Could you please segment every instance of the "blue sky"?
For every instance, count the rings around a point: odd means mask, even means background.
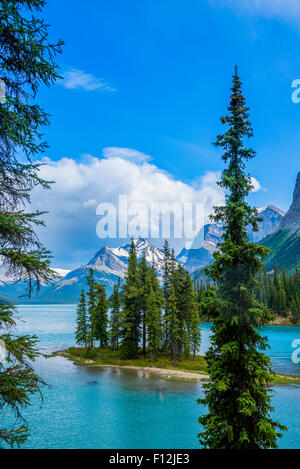
[[[151,157],[148,162],[157,173],[166,172],[170,181],[182,185],[184,192],[203,186],[203,177],[223,170],[219,152],[211,144],[217,134],[224,130],[218,119],[226,109],[234,64],[238,64],[255,134],[251,142],[257,153],[257,158],[249,164],[249,170],[262,187],[249,198],[257,206],[273,204],[285,210],[289,207],[296,175],[299,170],[300,134],[300,106],[291,102],[292,81],[300,77],[300,7],[295,0],[184,0],[84,0],[51,0],[43,13],[51,27],[50,37],[54,39],[60,37],[66,41],[64,52],[59,61],[65,80],[49,89],[41,88],[38,99],[51,115],[51,126],[46,132],[50,148],[47,152],[50,173],[54,178],[58,171],[67,179],[73,177],[70,166],[84,178],[86,173],[93,173],[93,158],[102,158],[103,149],[120,148],[133,149]],[[88,194],[90,186],[97,183],[90,174],[86,180],[68,192],[63,182],[53,190],[53,195],[33,196],[33,205],[53,212],[46,220],[50,228],[41,231],[40,237],[55,253],[55,266],[68,268],[87,261],[90,254],[106,243],[95,235],[96,216],[94,207],[88,216],[82,207],[95,196]],[[107,187],[110,183],[109,172],[106,181],[100,180],[99,191],[114,199]],[[145,161],[136,161],[137,179]],[[213,202],[219,200],[219,193],[211,196]],[[73,218],[77,224],[64,222]],[[72,253],[67,250],[73,242]]]

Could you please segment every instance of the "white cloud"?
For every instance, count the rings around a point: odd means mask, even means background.
[[[218,6],[219,5],[231,8],[240,12],[244,12],[249,14],[262,16],[265,17],[279,17],[287,19],[298,22],[300,18],[300,4],[299,0],[211,0],[211,3]]]
[[[94,91],[98,89],[107,92],[112,92],[116,91],[112,86],[107,83],[101,78],[99,78],[91,74],[85,72],[79,69],[71,69],[66,71],[63,76],[64,80],[59,82],[66,88],[74,90],[75,89],[83,89],[87,91]]]
[[[252,192],[257,192],[261,190],[262,188],[260,183],[256,178],[252,177],[251,176],[251,181],[253,188]]]
[[[142,163],[148,161],[152,159],[150,156],[138,151],[134,149],[127,148],[113,147],[108,147],[103,149],[103,156],[108,159],[111,158],[121,158],[121,159],[130,161],[134,163]]]
[[[82,163],[70,158],[65,158],[55,161],[46,158],[40,170],[41,177],[55,182],[50,192],[37,188],[32,193],[32,208],[49,211],[49,214],[44,216],[47,228],[41,228],[39,234],[45,245],[55,253],[56,263],[67,268],[87,261],[90,255],[108,241],[99,239],[96,235],[96,225],[100,218],[96,214],[96,203],[107,202],[118,205],[119,194],[127,194],[128,204],[137,203],[183,203],[202,204],[207,216],[212,212],[213,206],[224,204],[224,195],[222,189],[215,184],[219,177],[218,173],[208,172],[193,185],[186,184],[148,162],[149,157],[135,150],[115,149],[105,149],[105,158],[86,157]],[[183,247],[185,241],[184,238],[181,242]],[[130,153],[131,159],[127,158]]]
[[[89,199],[89,200],[83,203],[84,207],[95,207],[97,205],[97,201],[93,199]]]

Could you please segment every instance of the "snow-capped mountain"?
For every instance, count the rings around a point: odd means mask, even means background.
[[[222,226],[219,224],[206,224],[200,231],[189,249],[184,248],[177,258],[177,261],[181,263],[190,273],[205,266],[212,262],[214,252],[217,248],[217,244],[221,242],[222,232]],[[272,205],[258,209],[259,215],[262,219],[259,225],[259,231],[253,233],[249,228],[249,235],[251,240],[258,242],[276,230],[285,214],[282,210]]]
[[[7,265],[0,260],[0,302],[3,301],[24,302],[28,299],[26,297],[28,289],[28,277],[24,271],[24,275],[18,276],[10,271]],[[55,272],[57,281],[67,275],[71,271],[67,270],[58,268],[51,269]],[[45,282],[41,281],[40,292],[42,293],[49,289],[49,285],[45,284]],[[33,290],[36,284],[35,280],[32,280]]]
[[[71,271],[60,269],[54,269],[60,278],[51,285],[43,285],[38,296],[29,300],[25,297],[19,298],[26,292],[26,283],[23,278],[16,283],[16,279],[7,274],[4,268],[0,263],[0,301],[14,300],[24,303],[76,303],[82,289],[86,287],[86,279],[91,267],[94,271],[94,275],[97,282],[106,285],[108,296],[119,279],[123,280],[127,270],[130,247],[129,242],[117,248],[103,247],[95,254],[89,262]],[[221,239],[222,229],[221,225],[209,224],[202,228],[189,249],[183,249],[176,260],[192,273],[211,262],[213,253]],[[273,206],[260,208],[260,214],[263,219],[260,225],[260,230],[253,237],[254,241],[258,241],[275,230],[285,213]],[[145,256],[148,265],[154,264],[159,276],[162,276],[163,260],[163,252],[145,239],[137,239],[135,242],[138,260]]]
[[[95,270],[105,272],[109,274],[113,274],[123,278],[127,270],[130,247],[130,243],[127,243],[118,248],[103,247],[99,252],[98,251],[88,264],[88,267],[93,267]],[[160,272],[163,264],[163,254],[161,250],[157,248],[147,240],[142,238],[134,240],[135,243],[138,261],[145,257],[148,265],[152,265],[154,263],[157,271]]]
[[[86,288],[86,279],[91,267],[94,271],[94,277],[97,282],[106,285],[108,296],[112,292],[113,286],[117,283],[119,279],[123,280],[127,270],[130,247],[130,243],[127,243],[117,248],[102,247],[89,262],[71,271],[66,271],[66,274],[52,285],[48,286],[43,286],[38,296],[31,299],[22,298],[22,303],[76,303],[79,297],[82,288]],[[163,255],[162,251],[151,244],[148,240],[138,238],[135,242],[138,260],[140,261],[144,255],[148,265],[154,265],[159,275],[162,275]],[[20,301],[18,297],[24,293],[25,283],[21,282],[16,284],[14,280],[7,277],[1,276],[1,268],[0,270],[0,296],[4,299],[11,299]],[[65,272],[60,269],[55,269],[60,274]]]

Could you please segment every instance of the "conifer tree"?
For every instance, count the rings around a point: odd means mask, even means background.
[[[252,129],[248,117],[248,111],[241,89],[241,84],[236,67],[233,79],[232,92],[228,115],[221,118],[222,123],[229,126],[228,130],[217,138],[215,145],[224,149],[222,159],[227,165],[222,175],[220,185],[226,192],[226,206],[216,208],[212,220],[224,223],[224,232],[220,250],[214,253],[214,263],[206,272],[218,285],[219,305],[212,329],[211,347],[207,353],[208,371],[210,375],[210,382],[205,385],[205,397],[199,401],[208,406],[208,414],[198,419],[204,429],[199,435],[200,442],[205,448],[220,449],[253,449],[276,448],[278,438],[283,427],[270,417],[272,411],[269,384],[272,378],[270,360],[263,353],[267,346],[266,339],[259,334],[259,327],[270,319],[271,315],[256,301],[254,291],[257,284],[257,276],[263,267],[262,260],[268,253],[268,249],[260,245],[250,242],[246,229],[250,225],[254,231],[258,230],[258,212],[247,204],[245,199],[252,189],[251,178],[245,173],[245,163],[256,155],[253,150],[245,146],[244,140],[252,136]]]
[[[150,287],[149,268],[146,262],[145,256],[144,255],[141,261],[138,266],[139,284],[139,289],[140,309],[142,328],[142,347],[144,356],[146,356],[146,315],[148,298],[150,291]]]
[[[120,279],[114,287],[113,292],[110,303],[111,303],[111,318],[110,329],[111,331],[110,336],[111,346],[113,350],[118,350],[121,335],[122,321],[122,313],[121,309],[119,289],[120,289]]]
[[[286,299],[286,295],[283,284],[280,283],[280,286],[278,292],[278,314],[282,316],[286,316],[287,310]]]
[[[108,327],[109,322],[108,317],[108,313],[109,303],[106,297],[106,290],[105,286],[96,284],[95,288],[96,300],[95,308],[93,316],[93,322],[94,322],[93,326],[94,338],[99,341],[99,347],[107,347],[109,338]]]
[[[152,287],[148,296],[147,302],[146,317],[147,329],[148,349],[150,354],[151,362],[155,360],[156,356],[160,349],[161,343],[162,334],[161,321],[161,313],[159,303]]]
[[[88,339],[89,347],[92,348],[94,347],[95,331],[94,329],[95,325],[95,320],[96,296],[96,284],[94,278],[94,270],[90,267],[89,272],[86,280],[87,282],[88,288],[86,296],[87,296],[88,316],[88,324],[89,322],[88,331]]]
[[[169,244],[167,240],[164,241],[163,252],[163,283],[164,305],[164,323],[165,337],[164,339],[166,352],[166,356],[168,356],[169,346],[168,327],[169,305],[170,286],[171,266],[172,268],[171,261],[171,254]]]
[[[175,292],[174,285],[171,285],[169,300],[169,313],[168,317],[169,331],[169,343],[173,364],[176,366],[180,353],[181,336],[180,323],[179,324],[177,305]]]
[[[41,212],[28,213],[27,208],[29,204],[31,191],[34,187],[49,188],[50,184],[39,176],[40,164],[35,162],[36,158],[40,159],[47,146],[41,135],[43,127],[49,124],[48,115],[35,101],[40,85],[51,86],[59,77],[55,58],[56,54],[61,52],[62,40],[55,44],[49,43],[49,28],[40,13],[45,4],[45,0],[2,0],[0,4],[0,79],[5,88],[5,99],[0,101],[0,255],[2,267],[17,278],[24,278],[29,285],[26,293],[30,296],[34,291],[38,291],[41,283],[49,283],[53,278],[53,273],[50,268],[50,253],[43,247],[35,233],[35,227],[44,223],[40,220]],[[30,405],[30,399],[33,394],[41,392],[39,386],[44,382],[33,370],[32,363],[39,354],[36,347],[36,338],[29,336],[17,336],[13,334],[16,312],[13,306],[0,305],[0,340],[5,342],[7,354],[6,364],[0,364],[0,439],[11,445],[20,445],[27,439],[28,427],[22,416],[23,409]],[[5,424],[5,418],[9,409],[16,416],[14,428]]]
[[[140,311],[139,284],[139,279],[138,264],[134,239],[132,237],[129,257],[128,270],[125,277],[125,281],[123,287],[123,308],[124,318],[122,334],[121,357],[125,359],[130,358],[138,358],[138,351],[140,336],[140,322],[141,318]]]
[[[191,321],[190,334],[190,345],[194,360],[195,359],[196,355],[200,348],[201,342],[201,330],[199,326],[200,321],[199,316],[198,308],[196,300],[195,300],[193,305]]]
[[[83,345],[87,348],[87,338],[88,330],[87,313],[85,295],[84,289],[82,289],[77,308],[77,313],[76,324],[77,324],[75,336],[76,340],[77,345]]]
[[[180,355],[182,355],[186,358],[189,358],[191,350],[190,339],[190,330],[185,320],[184,319],[180,328],[181,332],[180,349]]]

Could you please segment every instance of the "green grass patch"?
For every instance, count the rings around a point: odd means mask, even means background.
[[[141,368],[149,367],[153,367],[165,369],[183,371],[193,373],[206,373],[206,362],[203,356],[196,356],[195,360],[192,358],[184,358],[177,363],[177,366],[174,366],[170,358],[165,357],[163,354],[159,355],[155,361],[151,362],[150,358],[142,356],[136,359],[121,359],[120,355],[120,351],[113,351],[109,349],[104,349],[96,348],[88,350],[83,348],[75,347],[71,347],[61,354],[73,360],[75,364],[94,366],[101,365],[128,366],[143,367]]]
[[[272,384],[291,384],[300,385],[300,378],[299,376],[287,375],[275,375],[274,379],[272,380]]]
[[[174,366],[170,358],[167,358],[162,354],[157,357],[156,361],[152,362],[151,363],[150,358],[142,356],[136,359],[124,360],[120,358],[120,351],[113,351],[109,349],[102,349],[98,348],[90,349],[86,349],[78,347],[72,347],[62,352],[54,353],[54,355],[62,355],[72,360],[74,364],[81,366],[97,366],[102,365],[111,366],[131,366],[143,368],[152,367],[168,370],[174,370],[193,373],[207,374],[207,365],[204,356],[196,356],[195,359],[191,358],[185,358],[177,362],[177,366]],[[281,384],[289,384],[300,385],[300,377],[291,375],[283,375],[275,375],[272,381],[272,385]],[[188,382],[194,383],[198,382],[197,378],[163,377],[160,378],[167,381]]]

